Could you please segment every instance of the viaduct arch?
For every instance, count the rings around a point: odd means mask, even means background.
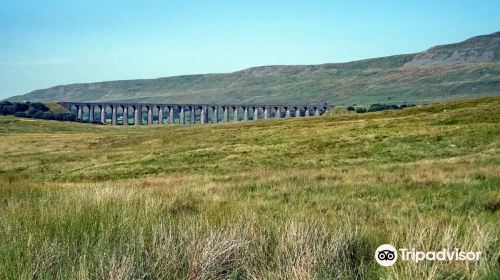
[[[178,104],[156,103],[137,103],[115,102],[57,102],[62,106],[71,111],[72,109],[76,110],[77,119],[81,120],[85,120],[91,123],[97,123],[116,125],[120,124],[125,125],[178,124],[182,125],[187,124],[203,124],[224,122],[253,121],[261,119],[298,118],[316,116],[322,115],[327,109],[327,103],[319,104]],[[111,108],[110,113],[106,113],[106,108]],[[88,116],[84,117],[84,112],[88,112]],[[122,113],[119,117],[118,108]]]

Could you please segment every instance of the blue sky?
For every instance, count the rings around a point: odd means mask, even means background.
[[[227,1],[152,0],[144,1],[117,0],[98,1],[48,0],[44,1],[0,0],[0,99],[41,88],[70,83],[141,78],[152,78],[185,74],[229,72],[253,66],[279,64],[313,64],[350,61],[359,59],[422,51],[434,45],[458,42],[473,36],[500,31],[500,1],[442,1],[431,0],[409,1],[283,1],[279,0]]]

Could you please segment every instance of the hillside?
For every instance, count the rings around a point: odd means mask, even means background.
[[[10,98],[11,101],[122,101],[127,100],[134,101],[177,102],[181,103],[196,102],[236,103],[251,102],[327,102],[331,104],[366,104],[380,102],[401,102],[421,103],[444,100],[496,95],[500,94],[500,31],[492,34],[474,37],[459,43],[433,47],[421,53],[401,55],[343,63],[333,63],[317,65],[277,66],[262,66],[225,74],[212,74],[180,76],[142,80],[131,80],[65,85],[33,91],[27,94]]]
[[[473,100],[427,105],[392,111],[302,119],[288,119],[195,126],[98,126],[80,123],[49,121],[0,116],[0,279],[362,279],[499,279],[500,193],[500,96]],[[378,265],[373,259],[374,249],[385,242],[402,247],[432,250],[451,248],[485,253],[478,262],[445,261],[399,262],[389,269]]]

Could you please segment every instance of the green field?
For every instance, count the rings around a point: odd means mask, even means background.
[[[96,279],[225,279],[499,279],[500,269],[500,97],[494,97],[365,114],[334,114],[317,118],[262,121],[232,124],[182,126],[96,126],[87,124],[0,117],[0,279]],[[400,262],[390,268],[381,267],[373,260],[375,249],[382,243],[421,250],[460,249],[466,251],[481,251],[483,256],[479,262]]]

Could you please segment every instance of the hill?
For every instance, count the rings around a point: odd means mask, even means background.
[[[444,100],[496,95],[500,93],[500,32],[474,37],[459,43],[433,47],[421,53],[400,55],[343,63],[333,63],[317,65],[263,66],[225,74],[213,74],[178,76],[154,79],[113,81],[105,82],[64,85],[34,91],[24,95],[8,98],[13,101],[102,101],[177,102],[181,103],[198,102],[234,103],[253,102],[327,102],[331,104],[368,104],[380,102],[385,103],[421,103]]]
[[[411,107],[401,110],[300,119],[263,120],[258,122],[215,124],[200,126],[95,126],[87,124],[37,120],[0,116],[0,279],[108,279],[481,279],[498,279],[499,268],[500,202],[500,97]],[[445,248],[484,252],[479,262],[450,261],[398,262],[390,269],[379,266],[373,259],[375,248],[384,243],[423,250],[440,250]]]

